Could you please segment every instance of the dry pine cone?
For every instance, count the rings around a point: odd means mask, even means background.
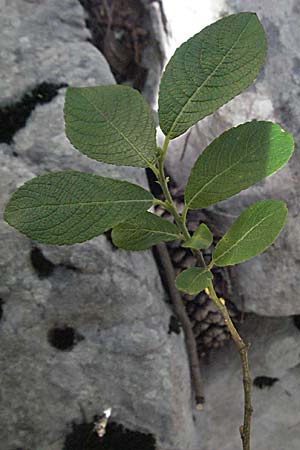
[[[192,324],[198,347],[199,355],[202,356],[207,355],[210,349],[223,347],[230,336],[221,314],[217,309],[215,305],[203,291],[200,294],[194,295],[183,294],[183,299],[185,303],[188,314]],[[176,275],[187,268],[195,266],[196,260],[189,249],[180,246],[181,241],[177,240],[166,243],[173,263]],[[223,268],[214,268],[213,271],[216,291],[219,296],[226,298],[228,295],[228,278],[225,273]],[[202,221],[204,223],[206,218],[202,211],[190,211],[187,220],[187,225],[189,232],[193,233]],[[179,194],[175,189],[171,187],[171,191],[178,213],[182,212],[184,205],[183,196]],[[225,300],[230,314],[233,319],[238,319],[238,311],[232,302]],[[173,221],[173,219],[170,213],[159,206],[156,209],[156,213],[165,219]],[[204,256],[208,263],[211,258],[211,250],[205,250]]]

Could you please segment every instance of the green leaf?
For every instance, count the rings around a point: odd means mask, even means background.
[[[37,177],[27,182],[14,193],[5,210],[4,219],[12,226],[32,239],[50,244],[72,244],[82,242],[97,236],[121,222],[129,219],[150,208],[152,204],[152,195],[141,187],[125,181],[121,181],[90,174],[73,171],[65,171],[63,172],[54,172]]]
[[[264,62],[266,47],[265,33],[255,13],[246,12],[228,16],[205,28],[179,47],[167,65],[160,84],[159,101],[159,120],[160,126],[165,135],[172,139],[182,134],[190,127],[201,119],[215,111],[245,89],[257,76]]]
[[[213,253],[213,261],[216,266],[225,266],[237,264],[252,258],[267,249],[275,240],[284,226],[286,220],[287,210],[285,203],[281,201],[269,200],[263,200],[253,204],[244,211],[241,214],[218,243]]]
[[[152,213],[146,212],[132,219],[113,228],[112,237],[113,242],[116,246],[126,250],[145,250],[162,241],[168,241],[180,238],[177,227],[172,223],[161,218]]]
[[[213,241],[213,236],[211,232],[207,226],[203,223],[199,225],[199,226],[190,239],[188,239],[182,243],[182,247],[185,247],[195,249],[205,249],[209,248]]]
[[[252,121],[231,129],[213,141],[200,155],[190,173],[185,192],[185,201],[187,206],[192,209],[203,208],[228,198],[253,185],[275,172],[287,162],[293,153],[294,143],[292,136],[283,130],[279,125],[268,122],[262,122]]]
[[[143,96],[135,90],[126,86],[113,85],[109,86],[86,87],[78,88],[71,87],[67,89],[64,111],[67,136],[75,148],[89,157],[101,162],[125,166],[148,167],[156,161],[156,132],[153,117]]]
[[[211,272],[209,270],[197,267],[193,267],[185,270],[178,275],[176,279],[176,286],[178,290],[185,292],[191,295],[197,294],[206,288],[209,284],[213,277]]]

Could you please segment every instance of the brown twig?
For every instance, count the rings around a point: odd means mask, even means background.
[[[239,335],[231,319],[225,303],[224,299],[218,297],[216,293],[212,281],[206,289],[207,293],[214,302],[221,313],[228,329],[239,350],[242,363],[244,394],[244,420],[243,424],[240,428],[243,450],[250,450],[251,415],[253,411],[251,403],[251,381],[248,362],[248,349],[242,339]],[[166,248],[161,246],[166,244],[158,244],[157,247],[162,260],[164,264],[168,264],[168,278],[167,282],[172,300],[178,317],[181,321],[185,333],[187,349],[189,353],[192,377],[196,394],[196,401],[202,397],[202,385],[200,377],[200,369],[195,340],[190,322],[187,316],[180,296],[175,287],[174,272],[170,258]],[[173,215],[175,221],[185,240],[191,237],[186,225],[186,220],[188,209],[186,205],[182,214],[178,214],[168,187],[168,181],[165,175],[163,165],[170,138],[166,136],[161,152],[161,156],[158,162],[158,170],[155,168],[155,174],[164,194],[166,200],[164,204],[165,208]],[[201,251],[202,250],[194,250],[193,252],[197,258],[198,264],[209,270],[213,267],[213,260],[207,267]]]
[[[196,406],[197,410],[202,410],[205,401],[203,393],[203,387],[200,370],[200,366],[195,338],[193,332],[191,323],[188,317],[180,294],[175,286],[175,277],[174,270],[168,250],[165,243],[158,243],[156,247],[160,261],[164,271],[167,287],[177,316],[182,326],[184,333],[187,351],[189,359],[193,387],[195,392]]]
[[[243,425],[240,426],[240,433],[244,450],[250,450],[251,417],[253,410],[251,403],[251,381],[248,360],[248,348],[238,333],[230,317],[224,299],[218,298],[214,289],[212,282],[210,282],[209,291],[210,296],[220,311],[224,319],[226,325],[231,334],[232,338],[237,346],[239,351],[242,364],[244,395],[244,420]]]

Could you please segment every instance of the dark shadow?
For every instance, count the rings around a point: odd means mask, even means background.
[[[71,351],[78,342],[84,339],[83,336],[76,332],[76,330],[72,327],[66,325],[61,327],[54,327],[48,331],[48,341],[50,345],[58,350],[63,351]]]
[[[60,268],[71,271],[76,272],[81,272],[81,269],[69,263],[63,263],[55,264],[45,257],[41,249],[37,247],[33,247],[30,254],[30,258],[32,266],[38,275],[39,278],[43,279],[51,276],[56,268]]]
[[[181,325],[179,321],[175,315],[171,315],[169,321],[169,327],[168,334],[170,335],[171,333],[180,334],[181,330]]]
[[[259,388],[259,389],[263,389],[267,387],[269,388],[273,386],[279,379],[266,376],[257,376],[259,377],[255,377],[253,381],[253,385]]]
[[[32,112],[38,104],[44,104],[49,102],[58,95],[59,88],[67,87],[67,84],[55,84],[43,82],[22,97],[21,100],[13,104],[5,106],[0,109],[0,143],[12,144],[15,133],[26,125],[27,120]],[[14,156],[19,156],[15,152]]]
[[[113,422],[109,423],[106,429],[106,433],[101,439],[94,430],[94,422],[89,423],[73,424],[71,433],[66,437],[63,449],[61,450],[156,450],[155,440],[152,435],[126,429],[121,425]]]
[[[2,298],[0,298],[0,322],[3,316],[3,310],[4,300],[3,302]]]
[[[36,247],[33,247],[30,254],[30,258],[31,264],[34,269],[38,275],[39,278],[46,278],[52,275],[53,272],[55,268],[55,265],[49,260],[44,256],[40,248]]]
[[[296,328],[300,331],[300,315],[296,315],[293,317],[293,321]]]
[[[142,63],[142,56],[149,34],[147,31],[150,18],[146,8],[140,0],[114,0],[110,1],[98,0],[79,0],[83,7],[87,13],[86,25],[91,32],[92,38],[91,43],[104,55],[108,62],[115,78],[118,84],[129,82],[135,89],[142,90],[145,84],[148,72]]]

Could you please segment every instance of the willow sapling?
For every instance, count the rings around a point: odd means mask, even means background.
[[[230,129],[214,140],[199,156],[190,173],[185,190],[185,206],[182,214],[177,213],[163,168],[169,142],[184,133],[197,122],[215,111],[245,89],[257,76],[263,64],[266,51],[266,41],[264,31],[255,13],[240,13],[225,17],[204,29],[179,47],[168,63],[161,79],[159,94],[159,124],[165,136],[162,148],[157,146],[154,120],[145,100],[137,91],[125,86],[69,87],[66,93],[64,113],[67,137],[77,150],[100,162],[151,169],[163,191],[164,200],[154,198],[152,194],[138,185],[93,174],[73,171],[54,172],[39,176],[27,182],[13,194],[5,210],[4,219],[12,226],[32,239],[45,243],[58,245],[81,243],[111,229],[114,245],[127,250],[144,250],[164,241],[181,239],[183,247],[188,248],[197,256],[198,266],[183,271],[176,279],[176,289],[193,295],[205,290],[221,313],[241,356],[244,387],[244,418],[240,430],[244,450],[250,450],[250,425],[252,409],[250,394],[251,382],[248,365],[247,346],[239,335],[227,311],[225,300],[218,297],[214,289],[212,267],[239,264],[259,254],[272,244],[285,224],[287,210],[283,201],[265,200],[256,202],[243,211],[214,248],[211,261],[206,266],[201,251],[211,246],[213,239],[211,231],[202,223],[191,237],[186,225],[188,210],[205,208],[230,197],[251,186],[280,169],[291,157],[294,146],[292,137],[277,124],[265,121],[251,121]],[[147,211],[155,204],[161,205],[174,216],[174,224]]]

